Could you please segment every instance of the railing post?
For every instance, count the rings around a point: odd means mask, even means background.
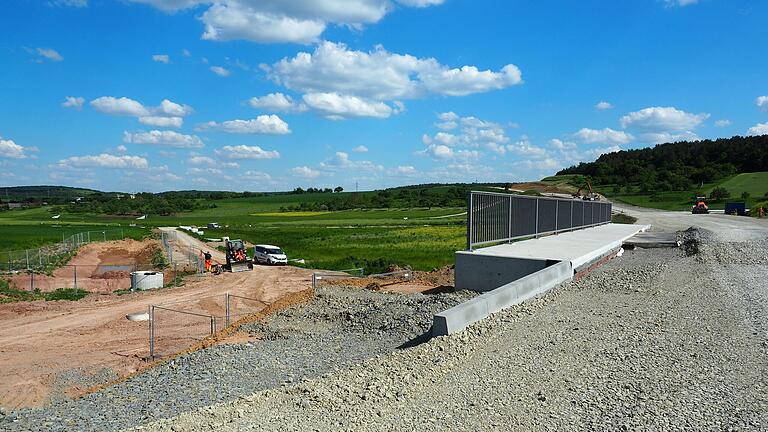
[[[512,212],[513,208],[513,204],[512,206],[513,200],[511,196],[507,198],[509,202],[508,208],[509,206],[508,215],[508,243],[512,243],[513,223],[513,216]]]
[[[472,236],[473,227],[473,195],[470,191],[468,199],[468,204],[467,227],[467,249],[472,252],[472,247],[473,235]]]
[[[535,218],[535,234],[534,238],[538,238],[538,232],[539,210],[539,199],[537,198],[534,200],[536,201]]]

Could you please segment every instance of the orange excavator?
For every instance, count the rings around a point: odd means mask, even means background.
[[[709,210],[705,200],[707,198],[702,196],[698,196],[697,198],[696,196],[696,204],[692,206],[692,214],[708,214]]]
[[[577,192],[572,195],[575,199],[581,199],[587,201],[600,201],[600,195],[594,191],[590,182],[586,179],[586,184],[580,187]],[[589,193],[583,195],[581,192],[588,188]]]

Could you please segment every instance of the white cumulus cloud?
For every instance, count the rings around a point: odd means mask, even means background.
[[[385,118],[389,117],[392,113],[392,108],[385,103],[368,100],[354,96],[340,94],[332,92],[330,93],[311,93],[303,95],[303,100],[306,105],[319,114],[331,119],[336,120],[353,117],[362,117]]]
[[[288,124],[275,114],[271,115],[262,115],[250,120],[243,120],[239,119],[221,122],[211,121],[197,126],[197,130],[215,130],[228,133],[249,134],[287,134],[291,133]]]
[[[369,151],[369,150],[366,146],[362,145],[360,145],[356,147],[351,151],[358,153],[365,153]]]
[[[201,139],[194,135],[187,135],[172,131],[166,130],[162,131],[158,130],[151,130],[149,131],[124,132],[123,138],[123,142],[130,144],[147,144],[156,145],[179,148],[200,148],[204,145]]]
[[[101,154],[97,155],[74,156],[58,161],[59,166],[86,167],[121,168],[128,168],[145,169],[149,166],[147,158],[138,156],[122,155],[118,156],[109,154]]]
[[[226,77],[230,75],[230,71],[227,69],[223,67],[219,66],[211,66],[209,69],[214,73],[219,76],[224,77]]]
[[[61,106],[67,108],[72,108],[77,110],[81,110],[84,104],[85,100],[83,97],[66,96],[64,102],[62,102]]]
[[[636,133],[640,142],[657,143],[699,139],[694,130],[710,117],[709,113],[692,114],[673,107],[649,107],[623,116],[620,120],[622,127]]]
[[[693,130],[709,117],[710,115],[706,113],[694,114],[683,111],[673,107],[649,107],[623,116],[620,120],[622,127],[632,129],[651,132],[668,131],[682,131]]]
[[[755,136],[764,135],[768,135],[768,123],[759,123],[749,129],[747,133],[747,135]]]
[[[158,127],[178,128],[182,126],[184,117],[189,115],[195,111],[191,106],[176,103],[167,99],[162,100],[159,106],[153,107],[147,107],[140,102],[126,97],[103,96],[93,100],[90,103],[93,108],[100,112],[111,115],[137,117],[142,124]]]
[[[295,102],[291,96],[278,92],[259,97],[254,97],[248,100],[249,105],[254,108],[272,112],[299,112],[306,111],[307,107],[303,104]]]
[[[115,115],[132,116],[136,117],[147,116],[150,114],[148,109],[144,107],[141,103],[135,100],[125,97],[116,98],[111,96],[104,96],[93,100],[90,103],[92,107],[98,111],[106,114]]]
[[[475,65],[453,68],[440,64],[435,58],[419,58],[409,55],[390,53],[380,46],[369,52],[351,50],[343,43],[321,42],[312,53],[301,52],[292,58],[285,58],[268,68],[268,77],[275,82],[290,89],[306,93],[335,93],[377,100],[391,100],[417,98],[429,94],[459,96],[499,89],[523,83],[520,71],[515,65],[509,64],[496,71],[478,69]]]
[[[311,168],[307,166],[298,166],[300,167],[295,167],[290,170],[290,173],[294,175],[306,178],[316,178],[320,176],[321,172],[317,170]]]
[[[585,128],[583,128],[573,135],[573,136],[585,143],[592,144],[625,144],[630,142],[634,139],[632,135],[623,131],[619,131],[609,128],[600,129],[600,130]]]
[[[731,120],[725,119],[721,119],[716,121],[715,120],[714,125],[717,127],[726,127],[731,125],[732,124]]]
[[[761,109],[765,111],[768,111],[768,96],[760,96],[756,98],[756,105]]]
[[[183,118],[179,117],[148,116],[144,117],[139,117],[139,122],[149,126],[171,128],[180,128],[183,124]]]
[[[599,101],[595,106],[596,109],[599,110],[609,110],[613,108],[613,106],[610,102],[604,101]]]
[[[130,0],[134,2],[149,4],[167,12],[172,12],[201,5],[207,5],[200,18],[204,25],[203,39],[212,40],[225,40],[242,39],[262,43],[278,43],[285,42],[306,44],[318,41],[323,33],[330,24],[359,29],[364,25],[376,23],[395,8],[391,0],[316,0],[312,1],[280,0]],[[424,7],[441,4],[444,0],[398,0],[399,4],[409,7]]]
[[[239,146],[225,146],[220,149],[215,150],[216,154],[223,158],[230,159],[275,159],[280,157],[279,152],[275,151],[267,151],[258,146],[237,145]]]
[[[25,147],[20,145],[9,139],[3,139],[0,136],[0,158],[15,159],[24,159],[29,157],[29,152],[34,152],[38,149],[34,147]]]
[[[152,60],[156,62],[165,63],[163,64],[168,64],[170,63],[170,59],[169,55],[165,54],[156,54],[152,56]]]

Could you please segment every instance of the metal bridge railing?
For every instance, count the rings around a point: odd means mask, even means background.
[[[546,234],[554,234],[609,223],[611,219],[612,204],[605,202],[505,194],[501,193],[471,191],[468,198],[467,249],[472,251],[474,247],[529,237],[536,237]]]

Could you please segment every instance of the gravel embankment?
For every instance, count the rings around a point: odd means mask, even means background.
[[[328,373],[421,341],[421,337],[429,330],[434,313],[451,307],[471,297],[473,293],[461,292],[430,295],[413,294],[409,295],[377,293],[357,288],[321,288],[311,303],[286,310],[270,318],[267,324],[248,324],[241,329],[263,338],[255,342],[219,345],[183,356],[112,387],[76,400],[58,400],[48,407],[41,409],[27,409],[0,415],[0,430],[100,431],[124,429],[217,403],[231,401],[260,391]]]
[[[687,256],[682,249],[633,250],[579,280],[566,283],[538,299],[497,314],[459,334],[435,339],[408,350],[401,350],[323,376],[263,391],[242,399],[205,408],[154,423],[143,430],[271,430],[353,430],[357,431],[402,430],[759,430],[768,429],[768,293],[767,240],[722,243],[702,235],[703,245],[689,240],[687,250],[698,253]],[[688,232],[685,237],[695,239],[698,233]]]

